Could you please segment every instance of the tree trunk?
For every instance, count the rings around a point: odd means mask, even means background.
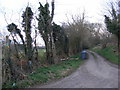
[[[57,64],[59,61],[56,54],[56,50],[54,41],[53,37],[52,33],[53,35],[53,32],[51,32],[51,45],[53,58],[54,64]]]
[[[80,46],[80,51],[84,50],[83,49],[83,43],[81,39]]]
[[[11,55],[10,46],[10,41],[8,37],[6,37],[6,41],[5,45],[6,43],[5,50],[5,57],[4,58],[7,63],[8,63],[10,70],[11,75],[11,79],[12,81],[16,81],[15,72],[14,68],[13,67],[13,63],[11,59]]]
[[[33,58],[32,45],[32,39],[29,33],[27,36],[27,53],[28,65],[28,72],[32,72],[32,68]]]
[[[45,44],[46,50],[46,55],[47,63],[50,64],[54,64],[53,59],[53,57],[51,49],[50,40],[49,42],[48,37],[44,37]]]

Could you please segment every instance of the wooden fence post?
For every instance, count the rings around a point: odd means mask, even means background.
[[[2,41],[0,41],[0,90],[2,87]]]

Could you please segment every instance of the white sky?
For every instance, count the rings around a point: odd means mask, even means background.
[[[79,15],[81,13],[85,10],[86,15],[88,20],[91,22],[98,22],[102,23],[104,22],[104,18],[103,17],[104,13],[103,9],[105,8],[106,2],[111,1],[109,0],[55,0],[55,11],[54,20],[57,24],[61,24],[61,22],[66,22],[69,18],[69,20],[71,19],[70,16],[73,15]],[[8,24],[9,23],[13,22],[17,24],[21,24],[20,23],[22,12],[26,9],[24,8],[28,5],[28,1],[30,6],[31,6],[34,13],[36,12],[39,6],[39,2],[42,2],[40,3],[45,4],[46,0],[0,0],[0,32],[2,32],[2,33],[7,31],[6,28],[7,24],[5,20],[4,15],[5,14]],[[47,0],[49,3],[53,0]],[[40,42],[42,43],[43,42],[40,38]],[[66,17],[67,15],[68,17],[68,18]]]

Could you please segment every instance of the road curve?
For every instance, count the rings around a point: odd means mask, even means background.
[[[88,50],[89,59],[82,65],[76,70],[77,71],[73,73],[69,76],[65,78],[58,81],[50,82],[44,85],[38,85],[32,88],[118,88],[118,68],[110,65],[106,60],[97,54],[93,52],[89,51]]]

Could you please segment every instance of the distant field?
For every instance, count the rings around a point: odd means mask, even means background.
[[[38,52],[46,52],[46,49],[38,49]]]
[[[42,64],[45,63],[46,55],[46,50],[44,49],[38,49],[38,58]]]

